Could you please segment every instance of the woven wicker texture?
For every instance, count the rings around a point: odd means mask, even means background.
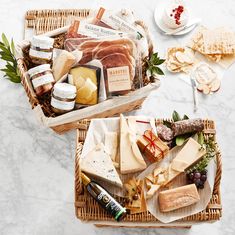
[[[84,120],[81,124],[83,125],[83,129],[77,130],[77,146],[75,160],[75,207],[76,215],[79,219],[83,220],[102,221],[113,221],[112,217],[106,213],[88,193],[84,190],[80,180],[80,176],[79,161],[80,155],[82,151],[83,143],[86,137],[87,130],[89,126],[89,121]],[[222,210],[220,194],[220,185],[222,170],[221,154],[217,145],[218,153],[216,157],[217,163],[217,170],[213,192],[211,200],[206,209],[199,213],[184,218],[179,222],[188,222],[190,225],[190,222],[198,222],[219,220],[222,215]],[[148,222],[160,222],[148,212],[142,213],[133,215],[129,215],[125,218],[124,222],[138,222],[138,224]],[[204,133],[205,138],[212,136],[215,140],[216,134],[214,122],[210,120],[204,120],[204,124],[205,128]],[[162,120],[157,120],[157,122],[162,122]]]

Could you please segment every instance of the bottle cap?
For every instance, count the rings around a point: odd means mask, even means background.
[[[91,182],[90,178],[83,173],[81,173],[81,176],[83,184],[86,186]]]

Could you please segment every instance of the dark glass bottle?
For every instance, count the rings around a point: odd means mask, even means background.
[[[88,178],[84,173],[81,173],[81,177],[84,185],[85,185],[87,190],[90,194],[99,204],[103,208],[110,214],[114,217],[115,220],[120,221],[126,216],[127,212],[126,213],[126,208],[122,207],[105,189],[98,184],[90,180],[89,176]]]

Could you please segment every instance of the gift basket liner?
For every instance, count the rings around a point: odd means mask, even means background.
[[[222,170],[221,154],[218,145],[216,144],[217,151],[216,160],[217,165],[215,181],[213,192],[210,202],[206,208],[206,209],[198,213],[184,218],[180,220],[165,224],[160,222],[152,215],[148,211],[146,212],[130,215],[129,215],[121,222],[115,222],[113,218],[104,210],[100,207],[96,201],[90,196],[84,188],[81,182],[79,161],[86,135],[89,126],[90,120],[84,120],[79,123],[81,128],[77,130],[77,142],[75,160],[75,211],[77,218],[83,221],[91,222],[100,226],[107,226],[130,227],[179,227],[177,228],[185,227],[189,227],[194,224],[202,222],[212,222],[220,219],[222,215],[222,209],[220,191],[220,185]],[[204,124],[204,134],[205,138],[213,137],[216,141],[216,133],[214,121],[210,120],[203,120]],[[155,122],[160,123],[164,121],[159,119]],[[121,201],[121,198],[116,198]]]
[[[17,62],[21,78],[21,82],[26,92],[31,106],[39,120],[46,126],[51,128],[56,132],[60,134],[70,130],[75,129],[80,127],[80,120],[95,118],[110,117],[127,112],[132,111],[139,108],[150,93],[158,88],[160,84],[158,80],[152,83],[149,81],[143,79],[144,86],[141,88],[131,92],[127,95],[121,96],[106,100],[96,105],[90,106],[86,108],[75,110],[68,113],[56,117],[51,114],[48,102],[43,103],[39,100],[34,91],[27,73],[27,69],[24,53],[30,45],[29,41],[25,40],[18,44],[17,51]],[[54,37],[60,44],[60,37],[68,30],[68,19],[75,17],[77,19],[85,19],[93,14],[93,10],[85,9],[80,9],[72,10],[69,9],[65,10],[32,10],[27,12],[25,18],[25,30],[32,27],[35,34],[39,34],[43,33],[47,36]],[[148,46],[149,53],[153,53],[153,44],[147,28],[143,21],[136,21],[135,23],[142,27],[145,31],[148,38]]]

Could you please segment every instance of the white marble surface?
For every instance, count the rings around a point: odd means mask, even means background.
[[[191,116],[212,118],[216,121],[218,133],[218,139],[223,155],[222,201],[223,205],[223,216],[221,221],[211,224],[205,224],[194,226],[190,230],[144,229],[100,229],[88,224],[84,224],[75,218],[74,209],[74,193],[73,189],[74,179],[74,162],[75,132],[60,136],[41,126],[36,119],[29,105],[23,89],[20,85],[13,84],[2,78],[0,82],[0,195],[0,235],[41,235],[116,234],[205,234],[222,235],[235,234],[235,202],[234,198],[235,192],[234,178],[235,174],[234,142],[235,136],[235,80],[234,76],[235,70],[235,65],[225,72],[221,89],[217,94],[204,98],[200,96],[200,105],[197,113],[193,114],[192,97],[192,92],[190,87],[175,76],[168,74],[162,81],[162,86],[147,99],[139,113],[153,115],[157,117],[168,117],[174,109],[181,113],[186,113]],[[142,18],[146,21],[153,35],[157,49],[163,57],[166,48],[186,41],[188,37],[176,38],[162,36],[155,27],[153,19],[153,11],[158,1],[152,0],[141,1],[133,0],[106,1],[90,0],[70,0],[66,1],[46,0],[35,1],[27,0],[0,0],[0,31],[5,32],[9,37],[13,36],[15,40],[21,40],[23,33],[23,18],[26,10],[41,8],[95,8],[101,5],[110,8],[118,8],[122,7],[132,8]],[[224,26],[229,26],[235,31],[234,21],[235,17],[235,0],[188,0],[195,14],[203,19],[203,24],[209,27]]]

